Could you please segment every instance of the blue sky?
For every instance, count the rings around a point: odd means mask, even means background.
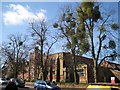
[[[66,2],[68,3],[62,2],[2,2],[2,41],[6,41],[8,36],[8,35],[12,34],[21,33],[26,34],[24,35],[28,34],[28,30],[27,30],[29,27],[28,21],[33,19],[33,18],[37,20],[36,16],[37,16],[41,19],[45,19],[51,23],[53,23],[58,17],[59,13],[59,9],[64,6],[68,4],[76,4],[72,2],[73,3]],[[117,3],[108,3],[108,2],[103,4],[103,8],[107,10],[111,10],[114,12],[112,13],[113,17],[112,17],[117,23],[118,17],[118,13],[117,9],[118,11]],[[58,45],[61,43],[57,44],[54,48],[56,49],[54,49],[55,51],[53,52],[57,52],[62,51],[62,49],[61,45]]]
[[[27,19],[22,19],[26,22],[21,21],[23,22],[21,23],[16,24],[12,22],[12,18],[11,20],[6,20],[10,23],[5,24],[4,18],[4,14],[8,12],[9,10],[9,12],[13,12],[14,11],[10,9],[9,6],[9,5],[14,4],[12,5],[17,5],[14,7],[18,7],[17,6],[18,5],[22,6],[23,9],[27,9],[25,10],[29,12],[30,13],[34,13],[32,14],[38,13],[40,13],[38,12],[42,9],[45,10],[45,14],[44,12],[40,12],[48,19],[46,20],[54,20],[54,19],[56,16],[58,12],[58,8],[62,5],[64,4],[60,3],[56,3],[58,4],[54,3],[44,3],[40,2],[39,4],[38,2],[32,3],[34,2],[27,3],[29,2],[25,3],[26,2],[22,3],[3,3],[2,6],[3,13],[2,11],[3,15],[3,40],[7,38],[5,37],[11,33],[20,32],[21,32],[25,34],[26,32],[27,27],[28,29],[28,24]],[[23,14],[26,14],[26,12],[23,12]],[[9,14],[8,17],[9,19]],[[18,22],[17,19],[16,21]],[[27,8],[28,6],[28,10]]]
[[[36,16],[37,16],[41,19],[45,19],[44,18],[48,21],[50,25],[58,18],[60,8],[68,4],[69,3],[64,3],[60,2],[62,3],[52,2],[19,2],[21,3],[15,2],[11,2],[13,3],[8,2],[4,2],[3,4],[2,2],[2,41],[6,41],[8,37],[8,35],[13,34],[21,33],[25,35],[30,34],[29,32],[28,34],[28,31],[29,27],[30,27],[28,23],[29,23],[29,20],[35,18],[37,20]],[[60,44],[60,41],[54,48],[54,52],[61,52],[62,50],[62,44]],[[53,29],[52,27],[51,29]]]
[[[57,8],[63,4],[61,3],[61,5],[60,4],[60,3],[56,4],[54,3],[40,3],[36,2],[34,3],[32,2],[28,3],[30,2],[24,3],[26,2],[22,3],[24,2],[18,3],[19,2],[15,3],[2,3],[2,10],[3,16],[2,20],[3,18],[2,22],[3,20],[2,33],[2,40],[5,41],[6,41],[7,38],[9,34],[11,34],[15,33],[15,34],[19,32],[20,33],[22,33],[26,35],[28,31],[27,29],[29,28],[28,20],[26,19],[28,17],[31,17],[26,15],[30,14],[34,14],[33,15],[34,18],[37,14],[38,12],[41,16],[39,17],[43,18],[47,18],[45,19],[52,21],[50,20],[54,20],[55,17],[58,9]],[[22,14],[26,14],[24,15],[22,16],[21,19],[17,19],[17,18],[21,18],[20,17],[16,17],[15,19],[16,19],[15,21],[14,23],[13,20],[14,22],[13,18],[14,19],[15,16],[14,15],[16,14],[15,12],[19,12],[17,13],[21,12]],[[12,9],[17,7],[19,9],[17,10],[14,12],[15,11]],[[12,8],[11,9],[12,5],[14,5],[13,8]],[[14,16],[10,16],[11,14]],[[21,23],[18,23],[16,22],[20,22]],[[4,16],[5,14],[6,16],[6,17]],[[25,18],[23,17],[27,17],[26,18]],[[25,13],[29,13],[27,14]],[[5,21],[6,19],[6,23]],[[41,11],[42,10],[44,11]],[[42,16],[44,17],[41,17]]]

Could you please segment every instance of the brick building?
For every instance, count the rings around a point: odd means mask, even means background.
[[[38,47],[35,47],[34,52],[31,52],[30,54],[30,58],[28,62],[26,63],[28,63],[25,67],[26,72],[24,72],[24,79],[29,80],[36,80],[37,78],[38,76],[39,78],[40,72],[40,58],[39,60],[40,56],[40,53]],[[23,78],[23,74],[21,72],[18,76],[19,78]]]
[[[55,81],[56,81],[57,69],[57,67],[58,63],[57,65],[58,59],[59,59],[60,77],[60,81],[69,81],[67,82],[73,81],[73,75],[74,77],[73,71],[74,73],[73,69],[72,64],[73,66],[72,55],[70,53],[60,52],[62,53],[51,54],[47,57],[49,58],[47,62],[49,63],[48,67],[47,71],[48,71],[47,79],[50,80],[50,64],[52,61],[52,80]],[[93,82],[93,77],[94,79],[93,74],[93,61],[92,59],[80,56],[76,56],[77,67],[78,81],[83,83],[92,82]],[[30,53],[30,56],[29,65],[25,68],[29,68],[28,72],[24,73],[26,77],[25,78],[25,79],[30,80],[30,79],[34,80],[38,79],[42,79],[42,75],[40,67],[40,55],[39,51],[36,51],[39,49],[34,49],[36,50],[32,53]],[[22,76],[20,73],[19,77],[22,78]]]
[[[69,82],[73,81],[74,73],[72,65],[73,65],[72,56],[70,53],[63,52],[59,53],[51,54],[48,56],[47,67],[48,76],[47,74],[47,80],[50,80],[50,71],[52,66],[52,80],[55,81],[56,81],[57,69],[58,65],[58,61],[59,61],[60,75],[60,81],[64,81]],[[87,83],[94,82],[94,72],[93,70],[94,64],[92,59],[81,56],[76,56],[75,59],[77,63],[77,78],[78,82],[83,83]],[[101,65],[98,70],[98,82],[108,82],[112,81],[110,79],[111,77],[115,77],[116,78],[116,82],[120,82],[120,65],[118,64],[112,63],[104,60],[101,64]],[[28,72],[24,73],[25,79],[30,80],[42,79],[43,78],[42,75],[40,65],[40,54],[38,49],[36,48],[34,52],[32,53],[30,53],[30,57],[29,64],[26,68],[30,68],[26,70],[28,70]],[[44,61],[46,60],[45,57],[46,58],[44,54]],[[22,76],[21,73],[19,76],[23,77]]]
[[[115,77],[115,81],[116,83],[120,83],[120,64],[113,63],[105,60],[101,63],[101,67],[99,67],[98,77],[98,81],[101,82],[111,82],[111,77]]]
[[[53,76],[53,80],[56,81],[57,65],[56,67],[58,58],[60,59],[60,81],[69,81],[67,82],[73,81],[74,73],[72,65],[73,65],[72,56],[70,53],[60,52],[62,53],[58,53],[49,55],[50,60],[53,60],[53,74],[54,72]],[[92,59],[80,56],[76,56],[77,68],[77,74],[79,82],[83,83],[92,82],[93,82],[93,61]],[[48,73],[48,80],[50,79],[49,77],[50,73]]]

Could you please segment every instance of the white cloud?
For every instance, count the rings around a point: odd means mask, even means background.
[[[36,20],[41,20],[39,21],[46,20],[46,15],[45,17],[46,10],[42,9],[40,9],[40,11],[35,14],[34,13],[30,11],[30,7],[28,5],[25,7],[19,4],[10,4],[8,7],[10,10],[6,12],[3,14],[3,18],[5,25],[17,25],[27,21]]]

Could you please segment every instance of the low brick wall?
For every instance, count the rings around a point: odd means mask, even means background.
[[[25,82],[25,85],[30,86],[34,86],[34,82]]]
[[[58,84],[59,87],[64,88],[86,88],[87,86],[88,85],[83,85],[77,84],[79,85],[69,84]]]

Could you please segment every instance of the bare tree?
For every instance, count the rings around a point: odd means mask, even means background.
[[[40,67],[42,71],[42,79],[46,80],[47,75],[48,73],[46,72],[48,72],[47,68],[48,70],[47,66],[48,62],[47,64],[48,60],[48,56],[53,45],[57,42],[57,38],[54,37],[56,36],[51,36],[51,33],[49,33],[49,28],[46,22],[44,20],[39,22],[34,22],[30,23],[32,31],[31,34],[34,40],[34,44],[39,46],[40,50],[40,59],[39,57],[40,63]],[[48,41],[50,38],[50,42]],[[44,58],[45,55],[46,58]]]
[[[9,68],[11,73],[13,73],[12,77],[16,77],[17,79],[19,71],[20,61],[21,60],[24,58],[25,59],[27,59],[28,49],[26,45],[25,45],[27,38],[22,36],[21,34],[17,35],[12,35],[14,34],[10,35],[8,39],[10,40],[6,43],[7,44],[2,45],[2,51],[5,56],[6,56],[7,62],[6,60],[7,64],[8,68]]]

